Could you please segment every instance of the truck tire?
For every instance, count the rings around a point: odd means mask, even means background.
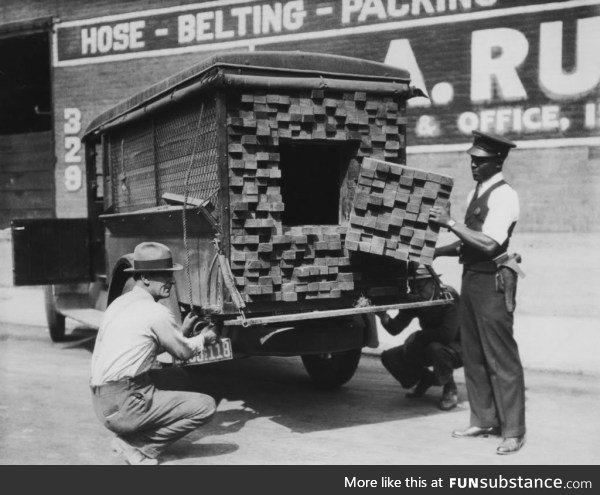
[[[356,371],[361,355],[361,348],[345,351],[321,354],[314,354],[302,355],[301,358],[304,366],[314,385],[320,389],[332,389],[337,388],[349,381]]]
[[[50,337],[53,342],[61,342],[65,340],[65,316],[58,312],[55,305],[53,286],[49,285],[44,287],[44,293],[45,311]]]

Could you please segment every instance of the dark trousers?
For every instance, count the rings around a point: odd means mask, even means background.
[[[97,386],[92,386],[92,400],[97,417],[107,428],[135,447],[148,457],[155,458],[169,445],[210,420],[215,413],[216,405],[212,397],[200,393],[184,391],[190,384],[186,372],[179,368],[169,368],[161,370],[153,370],[131,379],[126,379]]]
[[[436,385],[444,385],[453,383],[453,370],[462,366],[459,344],[455,343],[445,345],[437,341],[435,332],[419,330],[408,337],[404,344],[385,351],[381,354],[381,361],[386,368],[401,384],[405,388],[412,388],[429,371],[427,367],[432,366]]]
[[[507,312],[504,301],[504,295],[496,290],[495,274],[465,270],[463,274],[459,315],[466,385],[471,409],[471,426],[490,427],[500,426],[504,437],[513,437],[525,434],[525,396],[524,376],[517,345],[513,335],[513,315]]]

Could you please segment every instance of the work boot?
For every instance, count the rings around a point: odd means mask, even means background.
[[[525,442],[525,435],[515,437],[510,437],[504,438],[499,447],[497,448],[496,453],[500,455],[508,455],[513,454],[517,452],[521,449]]]
[[[133,465],[157,465],[158,463],[157,459],[147,457],[138,449],[129,444],[119,437],[115,437],[111,443],[112,450],[123,457],[128,464]]]
[[[453,409],[457,406],[458,402],[458,398],[457,389],[454,383],[448,383],[444,385],[442,397],[438,405],[439,409],[444,411],[448,411]]]
[[[435,377],[433,373],[428,369],[423,375],[413,391],[406,394],[406,398],[421,398],[431,386],[433,386],[435,381]]]
[[[466,438],[483,437],[487,437],[490,435],[496,436],[500,434],[500,427],[483,427],[471,426],[463,430],[454,430],[451,435],[456,438]]]

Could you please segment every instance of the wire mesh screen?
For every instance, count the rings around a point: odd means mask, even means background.
[[[186,185],[186,178],[189,198],[208,199],[217,207],[219,180],[217,161],[217,135],[216,106],[214,100],[210,98],[187,109],[176,108],[169,112],[160,116],[156,121],[157,160],[159,183],[159,191],[161,195],[166,192],[185,195]]]
[[[152,122],[141,122],[134,126],[125,128],[112,135],[110,139],[110,158],[113,183],[113,198],[117,211],[125,212],[156,205],[156,188]]]
[[[139,120],[124,128],[118,129],[110,135],[108,148],[114,205],[117,212],[133,211],[157,205],[164,192],[185,195],[187,189],[189,198],[208,199],[218,208],[219,177],[217,159],[217,137],[216,106],[213,98],[192,104],[180,105],[151,119]]]

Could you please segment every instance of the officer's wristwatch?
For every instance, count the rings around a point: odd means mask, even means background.
[[[448,229],[452,229],[456,224],[456,221],[452,219],[451,219],[447,222],[446,226]]]

